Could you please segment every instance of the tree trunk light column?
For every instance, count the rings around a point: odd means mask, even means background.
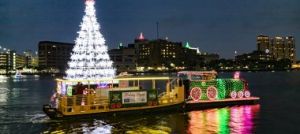
[[[166,86],[166,94],[169,95],[170,93],[170,89],[171,85],[169,84],[171,84],[169,80],[168,79]]]
[[[152,80],[152,89],[155,89],[155,84],[156,86],[155,81],[155,80]]]

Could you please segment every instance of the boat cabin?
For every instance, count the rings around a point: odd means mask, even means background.
[[[217,73],[216,71],[182,71],[178,72],[177,76],[182,79],[184,80],[197,81],[204,81],[216,79]]]
[[[125,76],[112,79],[84,80],[73,80],[57,79],[56,93],[53,98],[55,98],[51,106],[54,107],[64,115],[72,115],[94,113],[115,111],[122,110],[126,110],[139,108],[143,108],[167,105],[171,105],[177,103],[184,103],[184,95],[182,82],[176,79],[169,77],[141,77]],[[163,85],[163,91],[157,87]]]

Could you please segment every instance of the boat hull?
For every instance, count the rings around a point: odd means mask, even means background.
[[[143,107],[135,109],[117,109],[113,111],[102,112],[96,113],[83,114],[73,115],[64,115],[61,113],[55,108],[53,108],[49,105],[44,105],[43,107],[43,111],[52,119],[70,119],[91,118],[103,118],[120,116],[127,115],[136,115],[151,114],[155,114],[179,112],[185,112],[189,111],[205,109],[214,108],[219,108],[231,106],[242,105],[251,105],[256,104],[260,101],[258,97],[248,97],[250,98],[234,99],[229,99],[210,101],[211,100],[201,101],[188,101],[184,103],[179,103],[170,105],[162,106],[149,107],[143,108]]]
[[[151,107],[126,110],[127,109],[121,110],[123,109],[112,111],[103,112],[95,113],[84,114],[72,115],[64,115],[60,113],[57,109],[53,108],[49,105],[44,105],[43,107],[43,111],[52,119],[70,119],[89,118],[103,118],[116,116],[131,115],[136,115],[151,114],[155,114],[173,112],[183,112],[184,108],[183,108],[185,104],[182,102],[183,103],[179,103],[171,105],[163,106]]]
[[[229,106],[244,105],[250,105],[257,104],[259,101],[259,97],[248,97],[250,98],[233,99],[216,100],[212,101],[208,100],[202,101],[187,101],[185,106],[185,110],[188,111],[199,110],[203,109],[216,108],[220,108]]]

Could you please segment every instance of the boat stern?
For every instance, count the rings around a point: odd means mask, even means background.
[[[48,104],[44,104],[46,105],[43,105],[43,112],[47,114],[46,115],[52,119],[56,119],[57,118],[62,117],[62,114],[59,113],[56,108],[50,107],[52,106]]]

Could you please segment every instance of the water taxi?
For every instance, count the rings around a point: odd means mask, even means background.
[[[260,97],[252,97],[246,80],[239,78],[239,72],[235,74],[233,78],[217,78],[217,72],[213,71],[181,71],[183,72],[178,72],[176,77],[169,77],[161,76],[157,77],[145,76],[120,76],[113,79],[81,80],[56,79],[57,85],[54,94],[51,99],[52,100],[51,104],[44,105],[43,110],[50,118],[57,119],[86,116],[91,117],[97,116],[106,117],[128,114],[133,114],[150,113],[166,111],[188,111],[201,109],[223,107],[237,105],[248,105],[258,103]]]
[[[176,78],[162,76],[158,77],[145,76],[141,77],[137,76],[124,76],[111,79],[83,80],[74,80],[56,79],[57,85],[55,90],[55,94],[51,97],[52,103],[43,106],[43,110],[51,119],[59,119],[71,117],[88,116],[88,117],[114,115],[133,113],[148,113],[166,111],[181,111],[185,101],[184,96],[184,87],[181,81]],[[165,85],[159,88],[158,85]]]

